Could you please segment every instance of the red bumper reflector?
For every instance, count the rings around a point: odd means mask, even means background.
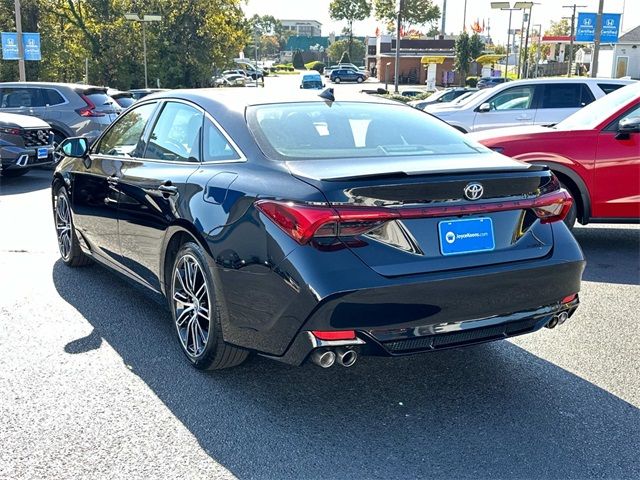
[[[576,294],[569,295],[563,298],[561,301],[562,304],[570,303],[571,302],[577,298],[577,293],[574,293]]]
[[[345,330],[343,331],[312,331],[312,333],[317,339],[322,340],[352,340],[356,339],[355,330]]]

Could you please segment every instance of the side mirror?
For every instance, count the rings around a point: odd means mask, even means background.
[[[64,140],[57,148],[57,150],[62,152],[64,156],[76,158],[81,158],[85,157],[88,152],[88,148],[89,148],[87,139],[82,137],[72,137]]]
[[[299,88],[302,89],[303,89],[303,85],[300,85]]]
[[[482,103],[478,108],[478,112],[482,112],[485,113],[491,111],[491,107],[490,103],[486,102],[484,103]]]
[[[615,138],[619,140],[626,140],[630,138],[630,134],[635,133],[640,133],[640,116],[635,116],[633,117],[625,118],[620,121],[618,125],[617,133]]]

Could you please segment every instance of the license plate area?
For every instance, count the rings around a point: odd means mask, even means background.
[[[37,158],[40,159],[46,159],[48,156],[48,150],[45,146],[45,148],[38,148],[37,151]]]
[[[491,251],[495,249],[495,243],[492,219],[488,217],[440,221],[438,227],[440,243],[440,251],[442,255],[453,255]]]

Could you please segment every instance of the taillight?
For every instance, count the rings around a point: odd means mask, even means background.
[[[337,331],[312,331],[312,333],[317,339],[330,341],[333,340],[352,340],[356,338],[355,330],[339,330]]]
[[[407,208],[320,206],[268,200],[260,200],[255,203],[256,207],[291,237],[301,244],[307,243],[313,238],[351,237],[368,233],[388,221],[394,220],[456,216],[488,213],[521,209],[532,209],[543,224],[563,220],[571,208],[572,198],[566,190],[562,189],[551,193],[528,199],[494,202],[438,206],[412,207]]]
[[[83,117],[100,117],[105,116],[105,113],[101,112],[95,110],[96,108],[95,104],[84,94],[78,94],[87,105],[88,106],[75,110],[79,115]]]
[[[573,200],[570,194],[566,190],[562,189],[553,193],[538,197],[541,201],[536,205],[532,206],[532,209],[541,222],[542,223],[550,223],[563,220],[569,212],[573,204]]]
[[[4,127],[0,128],[0,133],[19,136],[22,135],[23,131],[19,128],[2,128]]]

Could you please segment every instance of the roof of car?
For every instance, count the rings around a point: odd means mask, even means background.
[[[92,85],[76,83],[50,82],[1,82],[0,86],[15,86],[38,87],[66,87],[74,89],[107,89],[107,87],[101,86]]]

